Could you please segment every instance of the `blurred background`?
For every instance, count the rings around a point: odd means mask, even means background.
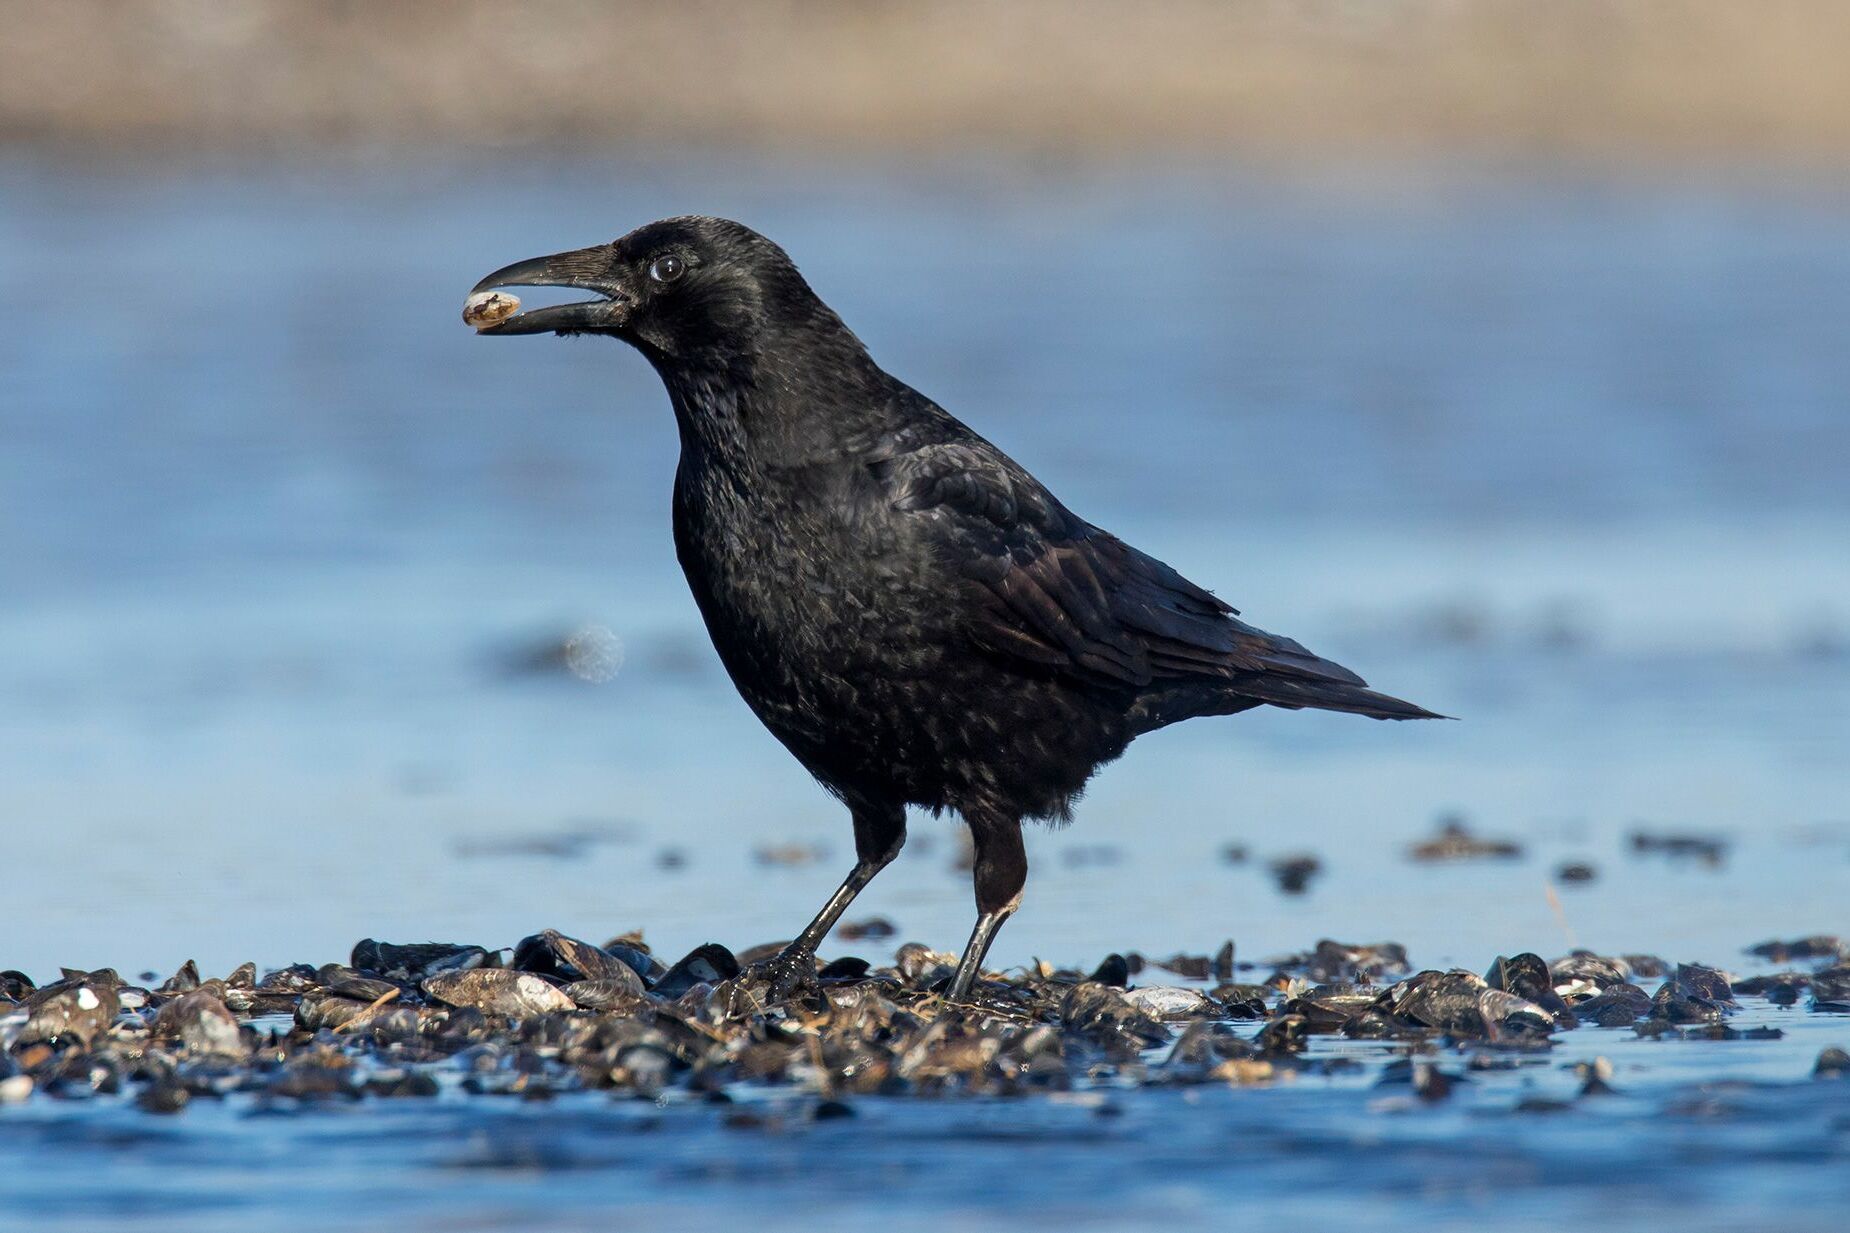
[[[1763,936],[1850,929],[1850,137],[1849,8],[1829,2],[1283,3],[116,3],[0,1],[0,489],[0,802],[9,911],[0,966],[158,968],[338,960],[359,937],[506,944],[547,925],[594,940],[639,927],[660,950],[787,938],[851,862],[848,819],[752,719],[719,669],[672,557],[667,500],[677,445],[664,394],[640,358],[603,341],[477,340],[457,320],[463,295],[485,271],[686,211],[732,215],[778,239],[884,363],[1034,468],[1066,501],[1280,630],[1462,723],[1393,726],[1279,711],[1190,724],[1144,740],[1097,781],[1071,829],[1032,836],[1029,898],[994,959],[1091,963],[1109,949],[1211,949],[1229,937],[1253,960],[1331,937],[1401,941],[1428,967],[1579,944],[1724,964]],[[918,818],[910,851],[855,907],[945,950],[962,944],[973,912],[954,822]],[[1519,851],[1487,860],[1465,841],[1414,852],[1449,823]]]

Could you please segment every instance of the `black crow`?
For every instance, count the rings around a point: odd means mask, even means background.
[[[1024,819],[1065,820],[1086,781],[1139,735],[1184,719],[1270,706],[1323,709],[1391,719],[1434,718],[1426,709],[1370,690],[1356,673],[1240,620],[1229,605],[1166,565],[1072,513],[1017,462],[920,393],[883,371],[777,244],[736,222],[696,215],[654,222],[608,244],[517,263],[488,274],[475,290],[547,285],[587,290],[593,299],[525,311],[481,328],[483,334],[604,334],[632,344],[657,369],[671,400],[682,444],[672,501],[677,556],[723,664],[756,716],[852,814],[858,864],[775,966],[773,982],[786,991],[815,976],[815,949],[857,894],[903,847],[907,805],[958,812],[972,832],[977,923],[945,996],[966,1001],[999,926],[1018,908],[1027,870],[1020,829]]]

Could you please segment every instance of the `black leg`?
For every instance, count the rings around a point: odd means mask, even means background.
[[[779,954],[756,968],[759,975],[766,981],[771,999],[784,1001],[803,988],[813,987],[817,973],[815,951],[862,889],[897,856],[905,841],[905,814],[902,806],[852,804],[858,862],[807,928]]]
[[[790,945],[786,951],[813,954],[847,908],[876,875],[898,855],[906,839],[904,808],[887,806],[855,806],[853,816],[857,856],[857,864],[814,919]]]
[[[965,1002],[980,973],[985,956],[1002,924],[1019,908],[1027,870],[1019,819],[978,815],[968,817],[975,848],[973,878],[979,917],[945,997],[949,1002]]]

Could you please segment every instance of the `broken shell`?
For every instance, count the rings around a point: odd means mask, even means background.
[[[1347,944],[1322,938],[1312,952],[1275,961],[1277,966],[1286,970],[1301,970],[1311,981],[1319,983],[1365,983],[1403,975],[1411,970],[1404,947],[1397,943]]]
[[[1785,963],[1795,959],[1806,960],[1821,959],[1850,960],[1850,942],[1833,935],[1816,935],[1793,940],[1772,940],[1747,948],[1749,953],[1776,963]]]
[[[1304,893],[1312,879],[1320,873],[1323,867],[1320,859],[1312,854],[1297,854],[1275,859],[1270,863],[1269,868],[1282,893],[1295,895]]]
[[[200,990],[183,994],[162,1006],[155,1018],[153,1028],[157,1036],[178,1041],[182,1049],[191,1055],[241,1056],[245,1051],[236,1019],[225,1003],[208,991]]]
[[[893,937],[897,932],[896,926],[889,920],[883,917],[873,917],[859,922],[846,922],[836,928],[835,935],[842,940],[879,940]]]
[[[1839,1011],[1850,1010],[1850,966],[1835,966],[1816,973],[1811,979],[1812,1009],[1820,1011]]]
[[[18,1043],[42,1042],[60,1044],[74,1040],[87,1047],[106,1031],[120,1010],[120,1000],[112,981],[106,982],[93,975],[70,977],[37,990],[26,1002],[28,1016],[16,1039]]]
[[[1429,863],[1462,861],[1478,859],[1516,859],[1523,855],[1521,844],[1508,840],[1483,838],[1473,833],[1461,818],[1451,817],[1441,820],[1439,833],[1433,838],[1416,843],[1409,848],[1409,858],[1416,862]]]
[[[1124,993],[1124,1000],[1152,1018],[1164,1021],[1174,1021],[1215,1016],[1219,1009],[1214,1002],[1197,990],[1174,986],[1144,986]]]
[[[468,297],[462,312],[462,318],[465,324],[479,330],[498,324],[517,312],[520,306],[518,297],[499,291],[476,292]]]
[[[447,943],[394,944],[368,938],[356,944],[353,949],[350,964],[353,969],[378,975],[394,980],[416,981],[443,971],[466,970],[482,966],[487,960],[487,953],[482,947]]]
[[[1630,982],[1635,974],[1630,965],[1622,959],[1597,955],[1584,951],[1577,951],[1570,955],[1554,961],[1550,966],[1551,978],[1557,986],[1574,981],[1588,981],[1602,988],[1612,985]]]
[[[1344,983],[1317,986],[1290,1000],[1286,1008],[1291,1013],[1303,1015],[1313,1030],[1324,1031],[1332,1030],[1358,1017],[1375,1006],[1383,992],[1376,987]]]
[[[578,1007],[601,1011],[618,1010],[632,1012],[645,1002],[642,980],[631,971],[627,978],[609,978],[575,982],[566,986],[564,992]]]
[[[934,950],[916,942],[908,942],[897,949],[895,956],[895,966],[905,980],[915,985],[927,983],[928,978],[934,977],[942,972],[947,973],[955,967],[958,961],[958,956]]]
[[[641,976],[628,963],[596,946],[549,929],[523,939],[516,947],[510,964],[517,969],[570,982],[587,981],[621,981],[640,993],[643,987]]]
[[[451,1006],[472,1008],[491,1014],[522,1018],[550,1012],[575,1010],[575,1003],[558,989],[537,976],[505,969],[474,969],[466,971],[440,973],[425,980],[421,987],[426,994]]]
[[[698,984],[713,984],[736,977],[742,970],[738,959],[726,948],[716,943],[705,943],[685,956],[660,977],[650,991],[660,998],[677,998]]]
[[[1577,1004],[1574,1013],[1578,1018],[1602,1027],[1617,1027],[1630,1025],[1651,1011],[1653,1003],[1651,997],[1636,985],[1624,982],[1609,986],[1597,996]]]

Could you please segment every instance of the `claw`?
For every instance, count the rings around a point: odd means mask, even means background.
[[[818,988],[816,956],[812,950],[786,949],[775,956],[753,965],[748,974],[754,983],[763,983],[769,1002],[788,1002],[803,994],[812,992]]]

